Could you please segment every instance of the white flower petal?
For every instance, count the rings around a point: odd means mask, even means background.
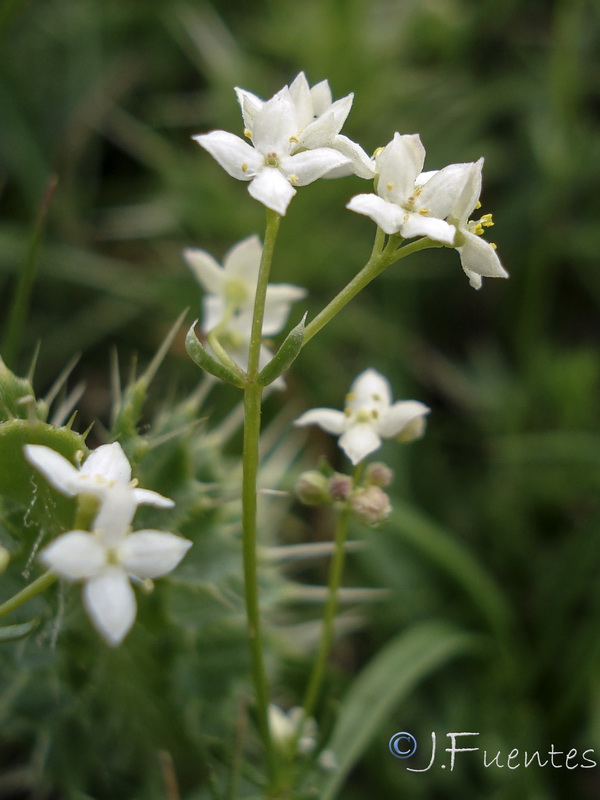
[[[113,646],[119,645],[131,628],[136,616],[136,602],[134,593],[126,574],[122,569],[115,567],[106,569],[99,575],[86,582],[83,592],[84,605],[91,620],[97,630],[107,643]]]
[[[205,290],[215,295],[220,295],[223,290],[225,276],[223,268],[218,263],[209,253],[203,250],[194,248],[189,248],[184,250],[183,255],[195,276],[198,281]]]
[[[404,205],[408,199],[413,193],[416,179],[422,170],[425,157],[425,151],[418,134],[402,135],[395,133],[394,138],[377,157],[377,169],[379,176],[377,191],[378,195],[388,201]]]
[[[361,373],[352,383],[347,400],[349,407],[354,409],[363,407],[370,408],[375,401],[381,407],[389,407],[392,400],[392,395],[390,383],[382,374],[371,368],[369,368]]]
[[[430,413],[430,408],[420,401],[399,401],[393,404],[378,420],[377,430],[382,437],[387,438],[395,436],[415,420]]]
[[[173,500],[154,491],[141,488],[134,488],[133,491],[134,498],[136,505],[146,505],[158,508],[172,508],[175,504]]]
[[[361,146],[344,135],[338,134],[332,141],[329,146],[335,149],[349,159],[349,165],[329,173],[326,177],[341,177],[341,170],[348,170],[347,174],[353,173],[359,177],[366,179],[370,179],[374,178],[376,170],[376,160],[368,156]]]
[[[324,430],[335,435],[342,434],[346,427],[347,418],[343,412],[337,410],[325,408],[318,408],[307,411],[294,421],[294,425],[299,426],[303,426],[316,424]]]
[[[235,244],[225,255],[223,262],[224,271],[227,278],[234,278],[248,285],[249,296],[254,298],[262,254],[262,244],[258,235],[252,235]]]
[[[461,193],[457,199],[452,211],[454,217],[458,219],[461,224],[466,223],[477,204],[481,193],[482,179],[482,171],[484,160],[485,159],[481,158],[477,161],[469,165],[469,171]]]
[[[298,128],[302,129],[310,123],[313,119],[313,102],[308,82],[304,73],[300,72],[289,86],[289,92],[294,104],[296,111]]]
[[[262,334],[264,336],[273,336],[280,332],[286,323],[293,303],[306,296],[307,290],[288,284],[270,284],[267,288]]]
[[[73,581],[90,578],[99,572],[106,564],[107,556],[106,549],[96,537],[88,532],[75,530],[60,536],[46,547],[40,554],[40,559],[46,567],[50,569],[62,578]]]
[[[406,213],[402,208],[394,203],[389,202],[374,194],[361,194],[351,198],[346,207],[350,210],[364,215],[370,217],[387,235],[398,233],[405,217]]]
[[[214,328],[222,322],[226,312],[226,304],[224,300],[221,296],[209,295],[205,295],[202,299],[203,316],[202,319],[202,331],[207,334]]]
[[[507,278],[508,274],[502,265],[494,249],[491,244],[481,237],[469,232],[464,232],[465,244],[461,247],[456,248],[459,252],[463,269],[473,272],[485,277],[494,277]]]
[[[161,577],[172,571],[179,563],[193,543],[189,540],[174,534],[152,530],[142,530],[130,534],[125,538],[118,551],[121,564],[128,573],[141,579]]]
[[[330,147],[322,147],[302,152],[281,160],[280,165],[285,175],[297,185],[302,186],[307,185],[318,179],[327,175],[331,170],[344,166],[348,163],[348,159],[340,153]]]
[[[310,90],[311,99],[314,115],[319,116],[327,110],[332,104],[332,95],[328,80],[323,80],[313,86]]]
[[[264,104],[262,100],[255,95],[248,91],[235,87],[237,98],[240,105],[245,129],[252,131],[255,117]]]
[[[448,223],[441,219],[412,212],[406,214],[400,228],[400,232],[403,237],[407,239],[417,237],[428,237],[433,240],[449,245],[453,245],[455,240],[456,232],[455,226]]]
[[[462,200],[467,185],[471,179],[473,165],[469,163],[449,165],[431,175],[429,179],[423,181],[419,201],[421,208],[428,208],[430,216],[444,219],[451,215],[460,218],[457,212],[458,205]],[[421,180],[424,174],[423,172],[417,180]]]
[[[137,504],[134,489],[127,484],[116,484],[105,496],[93,524],[94,533],[101,537],[103,543],[108,547],[115,547],[127,533],[131,522],[135,513]]]
[[[83,464],[80,473],[80,478],[99,479],[109,484],[120,482],[127,483],[131,480],[131,466],[119,442],[100,446],[92,452]]]
[[[250,195],[267,207],[281,215],[285,215],[288,206],[296,191],[282,173],[277,168],[269,167],[265,167],[252,181],[248,188]]]
[[[235,135],[224,131],[215,131],[191,137],[210,153],[225,171],[234,178],[245,181],[252,180],[263,165],[263,157],[251,146]]]
[[[70,496],[77,494],[80,490],[80,475],[78,469],[69,462],[66,458],[47,446],[27,444],[24,448],[25,457],[35,468],[41,472],[54,488]]]
[[[381,439],[371,424],[367,423],[353,424],[338,440],[339,445],[349,458],[353,465],[357,464],[370,454],[379,448],[381,444]]]
[[[264,104],[255,116],[252,137],[255,147],[265,156],[272,153],[281,156],[286,155],[291,152],[293,144],[291,140],[298,132],[297,117],[295,107],[288,88],[286,86]]]

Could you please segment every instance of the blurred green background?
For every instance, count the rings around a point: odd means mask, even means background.
[[[370,625],[337,652],[336,693],[395,633],[423,619],[442,618],[485,637],[482,652],[431,675],[400,708],[396,705],[344,793],[346,800],[408,792],[411,798],[594,798],[600,790],[600,769],[470,769],[411,775],[387,753],[387,738],[398,729],[428,738],[430,731],[476,730],[503,749],[600,748],[600,580],[600,360],[598,325],[600,302],[600,6],[596,0],[304,0],[300,3],[260,0],[251,4],[165,0],[5,0],[0,9],[0,277],[5,361],[24,374],[38,341],[42,342],[35,383],[42,393],[76,351],[83,354],[73,376],[88,386],[80,405],[79,430],[109,414],[109,350],[116,345],[124,364],[136,353],[145,364],[182,308],[190,306],[189,322],[198,315],[199,291],[180,256],[184,246],[202,247],[220,257],[236,241],[263,228],[265,211],[189,137],[216,128],[241,133],[241,119],[233,90],[235,84],[268,98],[303,69],[311,85],[327,77],[335,98],[354,92],[354,105],[344,132],[371,152],[400,133],[419,132],[427,150],[427,169],[485,156],[483,210],[494,214],[493,238],[511,280],[486,280],[480,293],[470,288],[454,251],[430,250],[391,268],[305,349],[289,379],[289,395],[299,410],[316,405],[338,407],[353,377],[369,365],[389,376],[397,398],[414,396],[433,407],[427,438],[401,451],[388,445],[384,454],[396,470],[397,517],[383,530],[369,535],[369,552],[353,562],[352,581],[394,588],[394,602],[374,609]],[[283,223],[272,278],[308,287],[310,317],[362,266],[370,251],[374,224],[343,208],[367,184],[354,177],[301,188]],[[178,339],[160,384],[184,395],[198,378]],[[18,273],[36,270],[26,322],[7,324]],[[314,432],[310,450],[337,458],[331,440]],[[53,179],[58,180],[51,201],[43,200]]]

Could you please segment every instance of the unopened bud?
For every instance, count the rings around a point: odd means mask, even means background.
[[[389,486],[393,479],[394,473],[384,462],[372,462],[366,467],[365,476],[365,484],[378,486],[383,488]]]
[[[320,472],[316,470],[310,470],[301,474],[295,486],[295,492],[299,500],[306,505],[322,505],[331,502],[328,487],[328,479]]]
[[[369,525],[376,525],[384,521],[390,514],[392,509],[388,495],[378,486],[372,485],[356,492],[350,499],[350,505],[355,516],[360,522]]]
[[[349,476],[341,473],[334,473],[329,479],[329,491],[330,495],[333,500],[339,500],[343,501],[348,499],[354,487],[353,479]]]

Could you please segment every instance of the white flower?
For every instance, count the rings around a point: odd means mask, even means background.
[[[457,232],[454,245],[460,255],[462,266],[473,288],[479,289],[482,284],[482,276],[507,278],[508,274],[502,265],[496,253],[494,245],[481,238],[485,228],[493,225],[492,214],[486,214],[477,220],[468,220],[473,211],[480,206],[479,199],[481,193],[483,157],[476,162],[466,165],[468,168],[464,175],[464,184],[461,192],[457,196],[448,215],[448,222],[457,226]]]
[[[186,249],[184,255],[195,276],[207,293],[203,301],[204,314],[202,328],[206,334],[225,321],[249,314],[251,320],[263,247],[258,236],[254,235],[239,242],[226,253],[222,266],[208,253],[199,249]],[[263,328],[263,335],[268,336],[275,335],[280,332],[286,323],[292,303],[306,296],[306,289],[285,283],[283,284],[269,284],[266,295]]]
[[[401,437],[401,441],[409,441],[422,435],[425,424],[424,418],[431,410],[421,402],[411,400],[392,403],[392,398],[390,385],[386,378],[373,369],[367,369],[355,379],[346,398],[346,407],[343,412],[326,408],[318,408],[306,412],[297,419],[294,424],[300,426],[316,424],[326,431],[340,437],[338,443],[350,460],[355,465],[380,447],[382,438]]]
[[[216,131],[192,137],[205,148],[232,177],[250,182],[248,189],[252,197],[279,214],[284,215],[290,202],[297,190],[293,187],[307,185],[335,169],[348,164],[348,158],[330,147],[319,147],[294,154],[299,126],[296,108],[288,87],[284,87],[272,98],[255,109],[252,116],[252,129],[244,131],[253,143],[253,147],[235,135],[224,131]]]
[[[168,508],[174,505],[172,500],[156,492],[135,487],[135,481],[131,482],[131,467],[120,444],[116,442],[100,446],[91,453],[79,469],[74,466],[64,457],[52,449],[42,445],[26,444],[24,448],[26,459],[45,476],[48,481],[59,491],[69,496],[88,494],[95,496],[101,501],[105,501],[115,486],[128,486],[132,492],[136,505],[147,505],[163,508]]]
[[[298,752],[308,754],[316,748],[317,725],[313,718],[308,718],[304,721],[304,712],[302,708],[297,706],[286,712],[274,704],[269,704],[268,709],[269,726],[274,742],[284,751],[289,749],[294,743],[302,725],[302,734],[298,742]]]
[[[421,176],[425,155],[425,150],[418,135],[402,135],[395,133],[394,138],[377,156],[377,194],[361,194],[352,198],[347,205],[348,209],[370,217],[388,235],[399,233],[404,239],[422,236],[449,245],[454,245],[456,230],[454,226],[445,220],[454,205],[456,197],[464,182],[463,174],[469,165],[459,164],[451,165],[434,173],[424,182]]]
[[[129,527],[136,508],[134,493],[123,483],[117,483],[110,497],[110,501],[102,506],[94,521],[93,532],[74,530],[61,535],[42,551],[40,558],[47,567],[66,581],[84,581],[83,597],[85,608],[93,624],[108,644],[119,645],[132,626],[136,615],[136,602],[129,578],[139,582],[163,576],[175,568],[192,544],[189,540],[171,533],[153,530],[141,530],[130,534]]]
[[[295,107],[298,127],[294,136],[295,140],[293,152],[322,147],[332,147],[350,160],[348,164],[328,173],[325,177],[336,177],[353,172],[361,178],[372,178],[375,173],[375,163],[359,145],[340,133],[352,106],[353,94],[348,95],[334,102],[328,81],[324,80],[310,88],[304,72],[300,72],[288,88]],[[241,109],[246,130],[253,131],[256,113],[264,106],[264,101],[248,91],[235,87]]]

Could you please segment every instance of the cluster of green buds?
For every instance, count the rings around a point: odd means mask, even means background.
[[[393,480],[393,471],[384,462],[373,462],[365,466],[361,479],[357,480],[352,476],[332,470],[328,464],[323,463],[320,469],[304,471],[299,477],[295,486],[295,494],[302,504],[312,506],[334,506],[338,510],[346,509],[360,522],[369,526],[375,526],[385,521],[392,511],[389,495],[384,490]]]

